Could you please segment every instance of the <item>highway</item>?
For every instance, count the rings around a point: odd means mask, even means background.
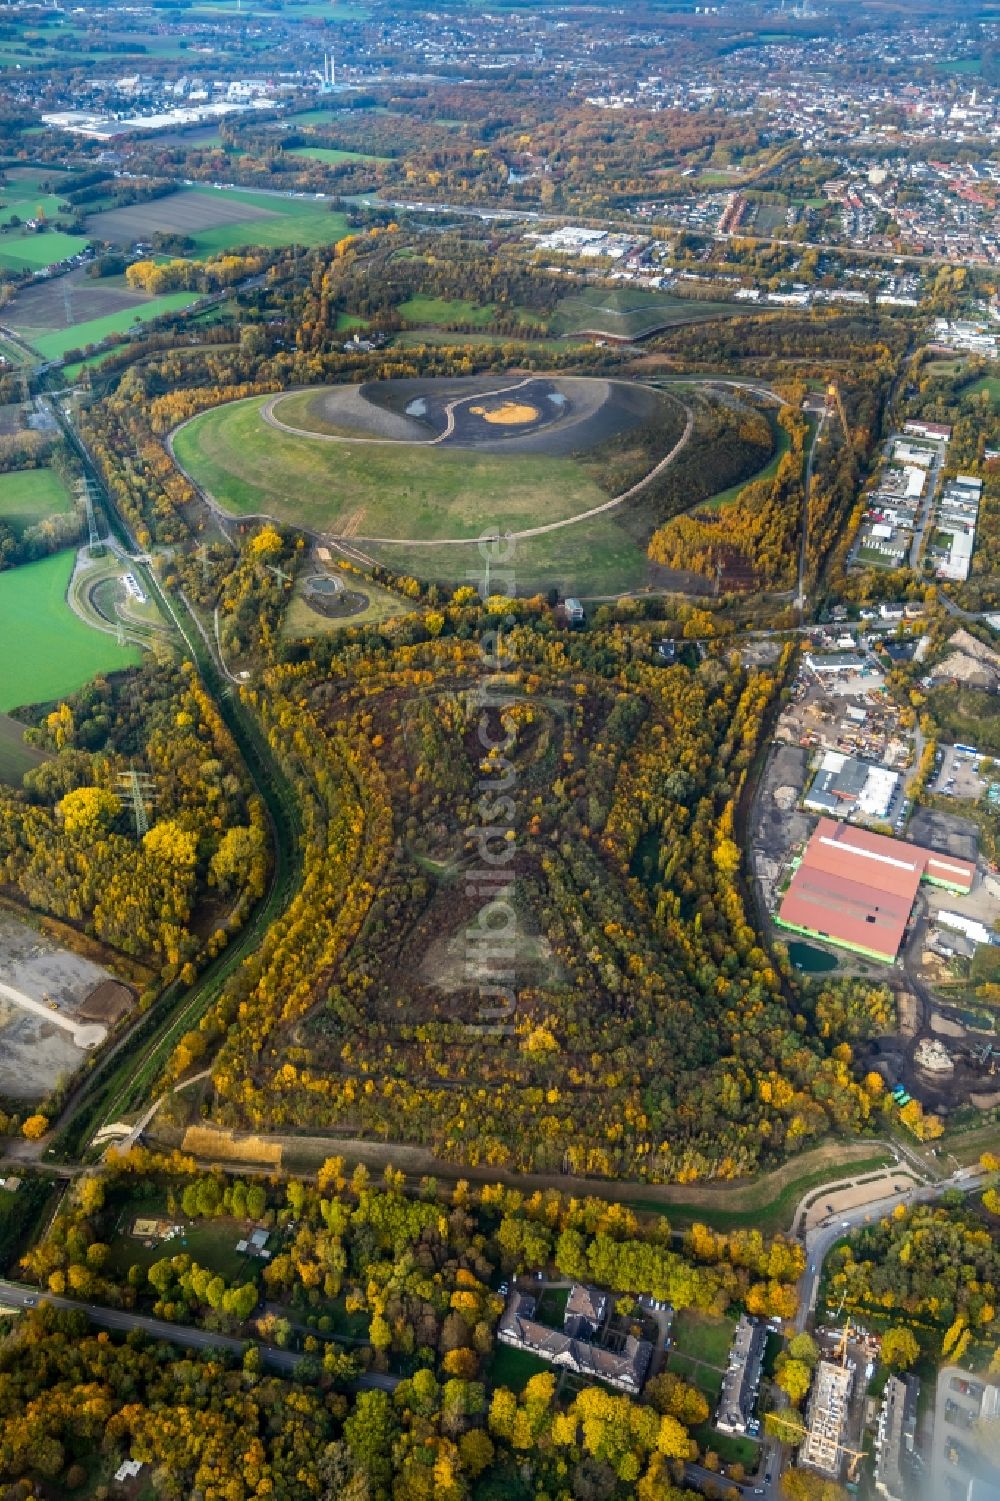
[[[241,1357],[256,1342],[220,1334],[189,1326],[178,1325],[128,1311],[109,1308],[47,1293],[0,1278],[0,1305],[10,1308],[27,1309],[43,1303],[59,1309],[84,1313],[90,1322],[102,1328],[126,1333],[137,1331],[184,1348],[209,1351],[218,1350]],[[301,1353],[283,1350],[271,1345],[257,1344],[265,1363],[285,1375],[293,1374],[303,1357]],[[360,1390],[376,1388],[392,1392],[399,1383],[398,1377],[368,1371],[353,1384]]]

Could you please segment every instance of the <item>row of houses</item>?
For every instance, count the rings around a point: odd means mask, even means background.
[[[715,1425],[720,1432],[736,1435],[756,1434],[760,1425],[754,1414],[762,1372],[766,1346],[767,1328],[765,1324],[744,1314],[737,1325],[721,1390]]]

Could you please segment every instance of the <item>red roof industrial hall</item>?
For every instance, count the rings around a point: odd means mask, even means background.
[[[893,962],[898,952],[921,879],[925,878],[961,892],[971,891],[975,870],[974,864],[827,819],[820,820],[780,905],[780,924]]]

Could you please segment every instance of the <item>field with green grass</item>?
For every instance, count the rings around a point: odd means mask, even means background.
[[[496,315],[496,304],[479,305],[468,300],[435,298],[426,296],[415,296],[400,304],[398,310],[401,317],[411,324],[445,325],[453,323],[471,324],[475,326],[485,326],[493,322]]]
[[[680,298],[667,293],[652,292],[637,288],[611,289],[593,287],[567,296],[558,303],[550,322],[552,332],[559,334],[596,332],[615,337],[640,338],[658,329],[674,325],[735,316],[739,309],[730,304]]]
[[[976,395],[984,392],[988,393],[991,403],[995,408],[1000,406],[1000,377],[994,376],[985,376],[971,384],[964,390],[963,395]]]
[[[680,1311],[675,1318],[671,1332],[673,1349],[691,1359],[724,1370],[728,1363],[728,1356],[735,1328],[735,1320],[717,1317],[689,1308]]]
[[[75,554],[68,550],[37,562],[0,573],[0,641],[18,642],[18,652],[7,661],[0,679],[0,714],[30,703],[45,703],[73,693],[97,674],[119,670],[141,660],[137,649],[118,646],[115,637],[91,629],[73,614],[66,601],[66,591],[73,569]]]
[[[553,1369],[551,1365],[528,1352],[498,1343],[490,1367],[489,1377],[491,1385],[504,1386],[515,1392],[519,1393],[533,1376]]]
[[[288,154],[330,165],[337,165],[353,162],[386,163],[392,158],[336,148],[311,147],[297,147]]]
[[[62,478],[50,467],[31,470],[17,471],[0,474],[0,519],[6,522],[17,535],[36,523],[52,515],[69,513],[74,502]]]
[[[52,1179],[25,1177],[17,1191],[0,1190],[0,1276],[16,1272],[16,1257],[23,1253],[35,1234],[53,1194],[55,1185]]]
[[[672,1343],[667,1363],[668,1370],[701,1390],[714,1408],[719,1395],[735,1327],[735,1320],[715,1317],[685,1308],[675,1317],[671,1332]]]
[[[211,1219],[186,1225],[183,1234],[169,1241],[156,1240],[149,1246],[129,1232],[137,1217],[167,1217],[165,1208],[151,1208],[149,1201],[137,1202],[127,1208],[121,1220],[121,1229],[111,1242],[108,1263],[112,1271],[125,1275],[133,1264],[146,1269],[161,1258],[187,1253],[199,1264],[224,1277],[227,1281],[241,1283],[257,1279],[263,1266],[259,1258],[236,1251],[236,1243],[246,1235],[245,1223],[227,1219]]]
[[[264,514],[317,531],[349,530],[349,535],[428,539],[453,537],[478,538],[487,523],[514,530],[535,524],[539,515],[554,520],[600,504],[607,497],[574,460],[533,454],[501,454],[406,444],[332,442],[294,436],[266,426],[259,412],[266,398],[253,398],[203,412],[174,434],[174,453],[182,466],[222,509],[235,515]],[[280,405],[281,416],[294,424],[297,400],[310,398],[287,397]],[[459,568],[466,567],[463,546],[421,549],[411,551],[463,554]]]
[[[650,579],[650,567],[645,552],[615,519],[618,511],[610,511],[573,525],[534,537],[517,540],[511,562],[520,595],[556,588],[563,595],[577,595],[588,599],[644,589]],[[466,546],[406,548],[397,544],[365,544],[365,552],[389,569],[456,587],[483,566],[477,543]]]
[[[339,241],[349,232],[346,218],[341,212],[334,212],[327,201],[286,198],[280,195],[246,190],[226,190],[221,194],[210,188],[194,188],[191,192],[222,196],[229,204],[245,204],[249,210],[266,210],[267,217],[248,217],[246,221],[195,229],[191,234],[197,256],[204,257],[222,253],[238,246],[252,244],[270,247],[278,247],[294,244],[310,247]]]
[[[692,1429],[692,1435],[703,1452],[710,1450],[715,1452],[724,1465],[741,1463],[748,1472],[752,1472],[756,1469],[760,1455],[759,1445],[752,1439],[729,1435],[719,1432],[709,1422]]]
[[[770,419],[775,447],[771,458],[762,469],[748,479],[713,496],[697,507],[698,511],[710,511],[726,505],[737,499],[747,485],[771,478],[775,475],[781,460],[790,447],[790,437],[787,431],[772,415]]]
[[[67,234],[60,231],[34,232],[26,230],[8,230],[0,236],[0,265],[15,271],[38,270],[75,255],[85,248],[87,241],[86,237]]]
[[[126,333],[137,323],[146,323],[164,314],[191,306],[201,296],[197,292],[177,291],[152,298],[147,302],[74,325],[65,329],[20,329],[21,336],[46,360],[57,360],[69,349],[81,349],[100,342],[111,335]]]
[[[245,246],[283,247],[294,244],[310,247],[337,241],[348,232],[344,214],[333,211],[330,200],[311,197],[293,197],[277,191],[219,188],[203,184],[184,188],[157,200],[91,213],[86,220],[89,235],[124,247],[164,229],[180,233],[192,242],[192,257],[202,258]]]
[[[549,338],[532,338],[528,340],[518,340],[516,336],[480,330],[455,332],[440,328],[422,328],[404,330],[395,335],[392,341],[393,347],[399,348],[436,347],[493,347],[521,343],[523,348],[530,353],[551,352],[565,353],[568,349],[579,348],[588,341],[584,340]]]
[[[12,786],[20,787],[24,774],[46,759],[45,753],[24,743],[25,725],[5,714],[0,714],[0,781]]]
[[[282,624],[282,639],[289,640],[312,637],[354,626],[380,623],[385,620],[409,613],[414,609],[415,604],[363,579],[356,579],[346,573],[345,580],[347,588],[363,594],[368,600],[368,608],[356,614],[339,618],[326,617],[314,610],[305,599],[301,583],[297,582]]]

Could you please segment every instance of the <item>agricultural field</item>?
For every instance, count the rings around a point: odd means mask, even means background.
[[[16,787],[20,786],[25,773],[46,760],[45,753],[26,744],[24,739],[25,725],[5,714],[0,714],[0,781]]]
[[[193,241],[195,256],[206,257],[246,245],[281,246],[292,244],[311,246],[335,242],[348,232],[344,215],[332,212],[325,200],[291,198],[275,193],[198,186],[184,189],[151,202],[100,212],[87,218],[88,233],[126,247],[149,238],[157,231],[185,235]]]
[[[0,683],[0,714],[26,704],[50,702],[71,693],[98,674],[120,670],[141,660],[137,649],[118,646],[114,636],[95,631],[74,615],[65,601],[76,554],[68,550],[34,563],[23,565],[0,574],[0,640],[19,642],[18,655],[7,662]]]
[[[0,265],[15,272],[40,270],[82,252],[88,242],[85,238],[58,231],[31,231],[23,228],[0,230]]]
[[[521,402],[490,396],[495,376],[465,381],[407,382],[296,393],[278,398],[255,398],[204,412],[175,432],[172,448],[179,463],[224,511],[240,515],[266,514],[321,532],[355,538],[428,542],[440,539],[477,539],[487,521],[513,530],[572,516],[602,504],[609,496],[579,462],[583,451],[637,422],[639,410],[656,409],[659,398],[644,389],[600,381],[561,382],[541,378],[508,384],[524,396]],[[444,432],[450,406],[453,432]]]
[[[24,530],[50,516],[70,513],[74,502],[64,481],[52,468],[41,468],[0,474],[0,519],[8,524],[17,536]]]
[[[60,211],[63,201],[59,191],[60,172],[55,169],[12,168],[4,173],[4,180],[0,187],[0,266],[16,272],[41,269],[80,252],[88,244],[85,236],[68,234],[50,227],[54,221],[66,216]],[[27,228],[27,220],[41,220],[46,227],[35,229]],[[22,222],[12,224],[11,218]]]
[[[562,299],[557,305],[549,325],[553,333],[562,334],[591,332],[617,338],[640,339],[657,330],[675,325],[735,316],[738,310],[730,304],[679,298],[668,294],[635,289],[588,288]]]
[[[181,291],[152,296],[129,288],[123,277],[93,278],[81,268],[56,279],[30,285],[19,292],[4,311],[4,321],[45,359],[58,360],[66,350],[95,344],[111,335],[125,333],[134,325],[192,305],[200,298],[197,292]]]

